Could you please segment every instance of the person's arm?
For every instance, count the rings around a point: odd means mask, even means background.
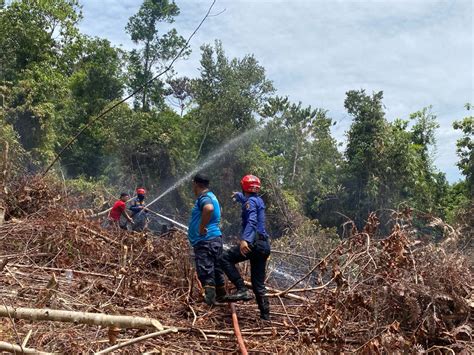
[[[240,250],[243,255],[246,255],[250,250],[249,245],[253,244],[256,236],[257,224],[257,205],[253,199],[248,199],[245,207],[247,211],[248,215],[247,223],[242,233],[240,245]]]
[[[201,211],[201,219],[199,227],[199,235],[206,235],[207,233],[207,228],[206,228],[211,219],[214,208],[212,201],[209,196],[205,195],[201,197],[200,198],[198,204]]]
[[[128,208],[135,214],[139,212],[140,212],[143,207],[141,205],[137,205],[134,200],[134,202],[132,202],[132,205]]]
[[[199,235],[203,235],[207,234],[207,229],[206,227],[209,223],[211,219],[213,211],[214,211],[214,207],[212,203],[208,203],[203,206],[202,211],[201,222],[199,228]]]
[[[133,220],[128,214],[126,211],[126,210],[125,208],[122,212],[122,215],[126,218],[129,223],[134,224]]]
[[[236,202],[242,203],[246,202],[246,198],[244,194],[241,192],[233,192],[232,197]]]

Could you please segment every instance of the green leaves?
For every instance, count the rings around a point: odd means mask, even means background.
[[[455,121],[453,124],[454,129],[461,131],[463,135],[457,142],[457,153],[459,157],[458,167],[461,169],[462,174],[466,176],[466,181],[470,197],[474,196],[474,125],[474,116],[470,115],[459,121]],[[472,110],[472,105],[468,103],[465,106],[468,111]]]
[[[134,105],[136,109],[141,109],[146,112],[153,107],[162,108],[164,102],[163,98],[164,90],[163,83],[158,79],[151,83],[145,84],[154,77],[154,71],[164,69],[166,61],[175,57],[186,44],[186,40],[181,36],[177,32],[174,28],[163,34],[159,34],[158,25],[168,23],[174,22],[174,18],[179,14],[179,8],[175,3],[167,0],[145,0],[142,4],[137,14],[133,15],[130,19],[126,27],[127,32],[135,43],[142,46],[141,48],[132,50],[129,55],[128,75],[129,77],[128,84],[130,92],[133,92],[146,84],[144,90],[134,98]],[[187,48],[182,54],[183,57],[189,55],[191,49]]]

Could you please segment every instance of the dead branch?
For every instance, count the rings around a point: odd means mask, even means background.
[[[144,329],[155,328],[160,330],[164,329],[160,322],[155,319],[133,316],[115,315],[111,315],[96,313],[46,309],[22,308],[16,308],[8,306],[0,306],[0,317],[10,317],[14,319],[22,319],[34,321],[49,321],[66,322],[78,324],[98,325],[106,327],[115,326],[122,328]]]
[[[16,354],[27,354],[48,355],[52,355],[52,353],[39,351],[35,349],[28,348],[22,347],[18,345],[9,343],[8,342],[0,341],[0,350]]]
[[[133,339],[130,340],[120,344],[118,344],[103,350],[95,353],[97,355],[110,353],[111,352],[127,346],[135,344],[142,341],[160,336],[165,334],[178,332],[179,331],[175,328],[171,328],[163,330],[162,330]]]

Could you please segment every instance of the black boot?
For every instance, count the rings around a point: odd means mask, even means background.
[[[204,299],[205,303],[211,306],[215,304],[216,300],[216,290],[214,286],[204,286]]]
[[[266,321],[270,321],[270,307],[269,303],[268,298],[267,296],[259,296],[258,295],[257,300],[258,307],[260,311],[260,317],[261,319]]]
[[[241,301],[248,301],[252,299],[253,298],[249,291],[245,285],[243,280],[239,279],[234,285],[238,288],[237,289],[233,294],[229,295],[227,295],[224,299],[224,301],[230,302]]]
[[[216,286],[216,301],[219,302],[224,302],[225,300],[226,295],[227,295],[226,291],[225,286]]]

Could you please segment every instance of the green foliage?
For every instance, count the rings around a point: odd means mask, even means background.
[[[175,57],[186,44],[186,40],[181,36],[177,32],[174,28],[159,36],[158,24],[173,23],[176,16],[179,15],[179,8],[175,3],[168,0],[144,0],[137,14],[130,17],[126,30],[134,43],[142,46],[142,48],[131,51],[129,56],[128,77],[129,89],[132,93],[145,84],[154,76],[154,70],[159,70],[165,67],[165,62]],[[140,108],[144,111],[148,111],[152,107],[162,108],[163,104],[163,82],[159,80],[155,81],[146,85],[140,96],[136,96],[134,103],[136,109]],[[188,47],[181,55],[186,56],[191,52]]]
[[[88,196],[88,202],[98,209],[121,190],[132,191],[138,185],[144,186],[155,196],[231,139],[249,130],[255,133],[252,139],[246,140],[234,151],[221,157],[208,171],[212,178],[212,188],[220,198],[224,214],[223,226],[226,234],[239,234],[239,210],[229,197],[231,190],[239,190],[239,179],[248,172],[259,176],[263,183],[262,193],[267,205],[271,233],[297,248],[319,244],[329,248],[333,243],[334,230],[321,227],[338,227],[347,215],[361,225],[370,211],[378,211],[382,218],[403,204],[454,221],[472,200],[474,185],[473,141],[474,119],[470,116],[453,124],[463,135],[458,142],[459,166],[466,179],[450,186],[434,165],[432,156],[438,123],[429,106],[410,115],[408,120],[398,119],[389,122],[385,116],[382,91],[369,94],[362,90],[347,91],[344,105],[353,122],[347,133],[347,146],[342,154],[331,132],[333,122],[326,110],[291,102],[287,97],[273,96],[275,90],[263,67],[252,54],[237,58],[228,58],[221,42],[201,46],[200,72],[197,78],[178,77],[173,71],[167,79],[151,82],[135,98],[133,106],[122,104],[82,133],[74,144],[61,157],[61,171],[66,171],[67,184],[75,193]],[[94,117],[121,99],[126,91],[133,92],[143,86],[182,49],[186,42],[171,25],[179,14],[179,7],[171,0],[144,0],[138,12],[129,18],[126,31],[137,46],[134,50],[126,51],[116,48],[103,38],[90,38],[78,32],[77,23],[82,17],[77,0],[30,1],[16,0],[0,11],[1,115],[0,138],[10,144],[12,157],[25,166],[32,160],[40,164],[47,162]],[[188,212],[193,197],[188,186],[184,186],[160,201],[159,208],[170,214]],[[191,52],[186,48],[184,58]]]
[[[234,58],[230,60],[226,57],[221,43],[217,40],[214,47],[207,45],[202,47],[201,70],[201,77],[193,81],[193,97],[197,107],[189,113],[191,114],[199,124],[200,138],[199,148],[197,152],[197,157],[204,156],[230,137],[238,133],[255,127],[257,123],[255,115],[263,106],[269,96],[274,90],[271,82],[266,79],[264,69],[253,56],[246,56],[242,59]]]
[[[459,157],[458,167],[459,167],[462,173],[466,178],[468,194],[471,199],[474,195],[474,141],[473,137],[474,133],[474,116],[471,115],[466,117],[460,121],[455,121],[453,125],[454,128],[461,131],[463,135],[457,142],[457,153]],[[465,107],[469,112],[472,108],[472,104],[466,104]]]

